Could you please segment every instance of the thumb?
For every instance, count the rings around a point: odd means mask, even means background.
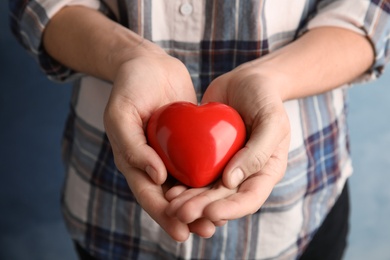
[[[156,152],[148,145],[142,125],[142,120],[135,113],[121,113],[114,108],[107,107],[105,112],[104,121],[105,129],[113,151],[115,163],[119,170],[123,173],[125,173],[129,167],[136,168],[146,172],[149,176],[156,184],[160,184],[164,183],[167,177],[167,173],[164,164]]]
[[[224,173],[222,178],[224,183],[227,188],[233,189],[240,185],[240,184],[250,176],[260,171],[264,167],[271,155],[259,150],[257,151],[247,145],[236,153],[225,168]]]
[[[222,178],[225,186],[232,189],[235,188],[252,175],[261,171],[267,174],[271,171],[262,171],[273,158],[272,162],[284,162],[286,161],[284,157],[288,154],[289,134],[289,123],[285,121],[273,122],[271,120],[266,123],[257,126],[253,128],[249,139],[245,146],[234,155],[225,168]],[[283,168],[283,165],[273,165],[272,168]]]
[[[121,147],[117,145],[117,149],[113,148],[114,156],[115,163],[121,172],[125,173],[127,168],[131,167],[136,168],[143,171],[147,173],[154,183],[160,185],[164,183],[167,177],[166,169],[163,163],[160,158],[154,150],[149,146],[145,143],[146,144],[123,146]]]

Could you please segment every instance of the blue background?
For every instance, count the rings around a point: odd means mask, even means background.
[[[46,79],[33,60],[19,45],[12,36],[8,28],[8,7],[6,1],[0,1],[0,8],[0,175],[0,259],[28,260],[63,259],[77,259],[63,223],[59,208],[61,185],[64,178],[60,143],[70,95],[70,86],[66,84],[55,84]],[[390,143],[390,72],[387,71],[381,78],[373,83],[355,86],[350,92],[350,101],[349,118],[351,138],[351,146],[355,172],[350,182],[352,205],[351,228],[348,250],[345,259],[390,259]]]

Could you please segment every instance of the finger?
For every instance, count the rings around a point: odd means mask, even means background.
[[[169,216],[175,216],[177,215],[177,211],[188,201],[202,193],[208,189],[209,188],[192,188],[190,189],[186,188],[186,190],[182,192],[182,193],[172,200],[171,200],[169,205],[166,210],[166,214]],[[187,222],[185,223],[189,223],[191,222]]]
[[[187,190],[188,190],[188,187],[184,185],[176,185],[169,189],[165,194],[165,198],[170,202],[181,194]]]
[[[237,193],[209,204],[203,211],[203,216],[214,222],[235,219],[254,213],[262,206],[272,191],[273,187],[282,179],[287,166],[289,137],[286,137],[278,148],[268,161],[265,167],[259,172],[250,176],[247,180],[242,183],[239,188]]]
[[[250,137],[244,148],[237,152],[229,162],[225,168],[222,178],[225,185],[230,188],[235,188],[250,176],[262,170],[270,158],[283,140],[289,137],[289,124],[288,119],[284,111],[284,107],[279,111],[274,112],[267,117],[261,116],[257,116],[260,118],[255,118],[252,129],[251,130]]]
[[[224,226],[224,225],[228,223],[228,221],[226,220],[220,220],[218,221],[213,221],[213,224],[218,227]]]
[[[214,234],[216,229],[214,224],[210,220],[203,218],[199,219],[198,219],[188,225],[190,229],[190,232],[194,233],[204,238],[210,238]]]
[[[108,104],[104,116],[104,121],[107,134],[111,144],[117,151],[115,158],[118,168],[134,167],[148,173],[148,174],[156,184],[162,184],[166,179],[167,175],[165,167],[162,161],[155,151],[149,146],[148,147],[143,127],[143,123],[136,109],[128,103],[122,106],[115,104]]]
[[[234,189],[229,189],[225,187],[222,184],[217,187],[203,192],[198,194],[190,199],[186,200],[176,211],[176,216],[181,222],[186,223],[191,223],[197,219],[201,219],[204,215],[203,212],[206,207],[210,204],[214,203],[214,202],[227,197],[235,193],[237,191]],[[218,219],[218,221],[222,219]]]
[[[188,225],[181,222],[176,218],[169,217],[165,214],[165,210],[169,203],[164,197],[164,195],[161,186],[156,185],[146,174],[138,169],[134,168],[129,168],[124,175],[133,193],[141,207],[174,239],[177,241],[182,242],[188,239],[190,231]]]
[[[268,197],[272,190],[273,182],[267,175],[253,174],[248,180],[244,182],[240,188],[239,192],[211,203],[204,208],[203,215],[204,217],[214,222],[226,221],[240,218],[247,215],[255,213],[263,204]]]

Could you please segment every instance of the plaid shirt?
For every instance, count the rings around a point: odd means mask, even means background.
[[[324,94],[286,102],[285,107],[290,119],[292,135],[287,170],[283,179],[276,185],[266,203],[254,214],[232,221],[217,230],[212,238],[204,239],[192,234],[185,243],[175,243],[148,215],[136,202],[124,178],[114,165],[113,156],[102,122],[103,111],[111,88],[110,84],[89,76],[82,75],[63,66],[48,56],[42,46],[42,32],[52,16],[65,5],[83,5],[99,10],[114,20],[121,21],[134,31],[164,48],[167,52],[183,61],[190,72],[197,93],[200,98],[211,80],[243,63],[265,55],[293,41],[306,30],[323,26],[334,26],[348,29],[367,36],[371,40],[376,53],[375,63],[369,72],[355,81],[363,81],[375,78],[380,75],[389,57],[390,5],[388,0],[354,0],[332,1],[298,0],[294,1],[274,0],[246,1],[242,0],[228,1],[218,0],[210,1],[180,0],[174,1],[126,0],[126,11],[119,15],[117,1],[111,0],[102,1],[92,0],[20,1],[9,1],[12,12],[11,23],[13,31],[25,48],[32,53],[44,71],[50,78],[58,81],[75,80],[70,112],[64,137],[63,154],[66,165],[66,179],[63,191],[63,212],[71,236],[89,252],[99,258],[112,259],[295,259],[301,254],[335,202],[352,170],[348,146],[348,136],[346,120],[345,86]]]

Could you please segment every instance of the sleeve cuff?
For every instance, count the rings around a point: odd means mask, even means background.
[[[363,75],[354,81],[353,83],[360,83],[370,81],[377,78],[382,74],[387,63],[390,57],[390,44],[389,40],[390,26],[389,6],[380,6],[373,1],[359,0],[348,0],[344,1],[324,1],[325,3],[317,5],[317,13],[308,23],[305,29],[308,30],[319,27],[330,26],[348,29],[366,37],[372,44],[375,54],[375,60],[371,68]]]
[[[52,1],[39,0],[37,1],[30,1],[25,8],[20,20],[19,34],[23,44],[35,58],[43,70],[51,80],[62,82],[73,80],[75,78],[79,77],[80,74],[61,64],[51,57],[45,50],[42,43],[42,38],[44,30],[51,18],[61,9],[66,6],[72,6],[76,5],[83,6],[97,10],[99,10],[101,6],[99,0],[74,0]]]

